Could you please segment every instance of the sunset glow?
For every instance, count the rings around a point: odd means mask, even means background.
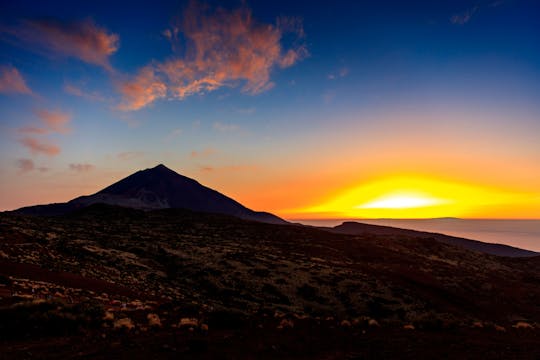
[[[481,218],[486,208],[520,207],[527,208],[527,204],[536,205],[539,198],[538,194],[517,193],[501,189],[482,187],[409,175],[379,179],[339,193],[321,204],[305,208],[290,210],[291,217],[322,218],[424,218],[447,217],[458,217]],[[515,212],[522,216],[527,217],[525,213]],[[538,217],[538,212],[533,213]]]
[[[0,211],[31,205],[67,201],[79,196],[91,194],[134,172],[161,163],[256,210],[268,211],[289,219],[336,217],[393,217],[540,218],[540,53],[536,21],[529,16],[540,12],[536,3],[504,1],[471,3],[461,2],[339,2],[335,6],[319,3],[272,2],[166,1],[154,7],[140,3],[127,7],[112,3],[110,8],[90,2],[72,9],[54,1],[46,6],[25,0],[2,2],[0,20]]]

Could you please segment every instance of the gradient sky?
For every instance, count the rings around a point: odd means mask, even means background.
[[[118,3],[112,1],[68,2],[3,1],[0,6],[0,211],[39,203],[60,202],[97,191],[135,171],[162,163],[257,210],[267,210],[290,219],[332,217],[399,217],[540,218],[540,4],[536,1],[505,0],[467,1],[269,1],[197,2],[165,1]]]

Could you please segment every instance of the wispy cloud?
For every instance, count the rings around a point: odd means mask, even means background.
[[[16,68],[12,66],[8,65],[0,65],[0,93],[12,93],[29,94],[33,93],[27,85],[25,80]]]
[[[327,77],[329,80],[333,80],[347,76],[349,74],[349,70],[347,67],[343,67],[338,70],[338,71],[328,74]]]
[[[232,11],[220,8],[210,12],[208,7],[200,6],[193,0],[184,12],[182,21],[171,29],[162,33],[173,42],[179,42],[178,32],[182,32],[182,37],[185,41],[183,55],[161,62],[155,62],[141,69],[134,78],[119,84],[118,88],[123,98],[118,108],[122,110],[138,110],[161,98],[168,96],[179,99],[198,94],[204,94],[225,86],[234,87],[243,82],[242,91],[249,94],[258,94],[274,86],[270,76],[272,70],[277,67],[285,68],[293,65],[307,56],[308,52],[303,40],[304,36],[301,20],[281,17],[275,25],[258,22],[254,19],[250,10],[245,6]],[[284,34],[292,34],[294,39],[290,48],[285,49],[281,42]]]
[[[480,1],[474,6],[460,13],[455,14],[450,17],[450,23],[457,25],[463,25],[469,22],[475,14],[477,14],[481,9],[498,7],[506,2],[504,0],[496,0],[492,1]]]
[[[37,167],[32,159],[24,158],[20,158],[22,159],[17,159],[16,163],[16,167],[19,169],[19,173],[22,174],[34,171],[35,170],[41,172],[45,172],[49,170],[47,167]]]
[[[105,99],[102,95],[97,92],[89,92],[76,85],[68,83],[66,83],[63,88],[64,92],[71,95],[84,98],[91,101],[104,101]]]
[[[458,14],[454,14],[454,15],[450,17],[450,22],[453,24],[463,25],[469,22],[474,14],[479,10],[479,6],[475,6],[469,9],[468,9],[463,12]]]
[[[141,69],[135,78],[130,81],[123,82],[119,84],[119,90],[123,98],[122,102],[118,105],[118,109],[124,111],[131,111],[140,109],[160,98],[166,97],[167,91],[167,84],[157,76],[155,69],[151,66],[146,66],[145,68]]]
[[[34,154],[43,154],[53,156],[59,154],[61,150],[59,146],[54,143],[47,140],[41,140],[38,138],[44,135],[53,133],[62,134],[67,134],[72,130],[67,126],[71,119],[70,115],[57,110],[53,111],[45,110],[39,110],[35,112],[40,121],[40,125],[36,126],[28,126],[19,128],[17,132],[24,134],[29,134],[34,136],[27,136],[18,140],[22,145],[26,147]]]
[[[247,172],[256,171],[258,167],[251,165],[228,165],[224,166],[201,166],[199,167],[199,171],[204,173],[227,172]]]
[[[89,19],[81,21],[69,22],[48,19],[46,20],[23,20],[18,25],[12,26],[5,26],[0,28],[0,32],[6,33],[14,37],[18,43],[23,44],[26,49],[38,52],[44,52],[52,56],[60,56],[77,58],[87,63],[100,66],[110,71],[112,68],[109,61],[109,57],[116,52],[119,46],[119,40],[118,35],[109,32],[105,29],[96,25],[93,21]]]
[[[144,153],[139,151],[129,151],[127,152],[122,152],[117,154],[117,157],[121,160],[125,161],[130,160],[141,157],[145,154]]]
[[[87,172],[92,170],[96,167],[94,165],[86,163],[72,163],[70,164],[69,165],[69,169],[76,172]]]
[[[217,152],[215,149],[211,148],[205,148],[205,149],[198,151],[193,151],[189,154],[192,158],[196,158],[207,157],[216,154]]]
[[[249,108],[239,108],[235,109],[236,112],[240,114],[247,115],[251,115],[255,113],[256,112],[256,108],[255,107],[251,107]]]
[[[45,110],[39,110],[35,112],[36,116],[40,119],[41,126],[31,126],[19,128],[18,130],[20,133],[35,134],[42,134],[54,133],[67,134],[72,130],[67,126],[71,119],[71,116],[58,110],[53,111]]]
[[[230,124],[224,123],[218,121],[213,123],[213,129],[220,132],[232,132],[236,131],[240,129],[238,125],[234,124]]]
[[[44,154],[50,156],[55,156],[59,154],[61,150],[60,147],[53,143],[47,141],[37,139],[33,137],[26,137],[19,140],[22,145],[26,147],[34,154]]]
[[[170,131],[165,138],[166,143],[167,142],[170,142],[175,139],[179,137],[183,132],[183,130],[179,128],[177,128]]]
[[[16,161],[16,165],[19,170],[20,173],[24,173],[29,172],[35,169],[35,165],[32,159],[22,158],[23,159],[19,159]]]

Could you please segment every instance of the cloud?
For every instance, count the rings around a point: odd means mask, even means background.
[[[32,94],[32,92],[26,83],[23,77],[15,67],[7,65],[8,66],[4,65],[0,67],[0,93],[13,93],[28,94]]]
[[[143,152],[135,151],[130,151],[128,152],[122,152],[117,154],[117,157],[121,160],[125,161],[140,157],[144,155],[144,153]]]
[[[339,69],[339,71],[328,74],[327,77],[329,80],[333,80],[347,76],[349,72],[349,69],[346,67],[342,67],[344,68]]]
[[[237,172],[254,171],[258,170],[256,166],[248,165],[228,165],[226,166],[215,167],[211,166],[201,166],[199,167],[199,171],[204,173],[223,172]]]
[[[47,167],[36,167],[32,159],[23,158],[16,160],[16,165],[19,170],[20,175],[21,174],[34,171],[35,170],[42,172],[45,172],[49,170]]]
[[[234,87],[243,82],[242,93],[257,94],[274,87],[270,75],[273,69],[290,67],[307,56],[308,52],[303,40],[304,34],[301,21],[284,17],[279,19],[275,25],[259,22],[253,18],[251,11],[245,6],[235,10],[227,10],[222,8],[212,11],[192,1],[184,12],[182,21],[171,30],[164,31],[163,35],[173,43],[173,49],[182,47],[183,53],[163,62],[155,62],[141,69],[134,78],[121,83],[118,87],[123,99],[118,108],[127,111],[140,109],[159,99],[169,96],[180,99],[197,94],[202,94],[213,91],[225,86]],[[285,35],[292,35],[292,40],[286,50],[282,44]],[[181,40],[185,41],[183,46],[174,46]]]
[[[35,169],[35,165],[33,161],[34,160],[24,158],[22,159],[18,159],[16,163],[17,166],[20,172],[20,173],[24,173],[29,172]]]
[[[123,97],[123,101],[119,104],[118,109],[124,111],[131,111],[140,109],[153,102],[157,99],[165,97],[167,93],[167,86],[163,81],[158,78],[154,69],[150,66],[146,66],[145,68],[141,69],[136,77],[131,81],[124,82],[119,84],[119,90]]]
[[[24,134],[30,134],[35,136],[28,136],[18,140],[20,143],[29,149],[32,153],[37,154],[41,153],[46,155],[53,156],[59,154],[61,150],[60,147],[55,144],[48,141],[40,140],[35,137],[52,133],[65,134],[69,133],[71,130],[67,125],[71,119],[71,115],[59,111],[39,110],[34,112],[39,119],[42,126],[32,126],[22,127],[18,129],[18,132]]]
[[[474,14],[479,10],[479,6],[475,6],[472,8],[468,9],[460,14],[456,14],[450,17],[450,21],[452,24],[463,25],[469,22]]]
[[[206,148],[206,149],[199,151],[192,151],[190,155],[193,159],[194,158],[206,157],[216,154],[217,151],[215,149],[211,148]]]
[[[69,169],[73,171],[80,172],[87,172],[92,170],[96,167],[94,165],[86,163],[73,163],[69,164]]]
[[[183,129],[177,128],[170,131],[165,138],[165,141],[168,142],[169,142],[178,137],[182,134],[182,130]]]
[[[58,146],[52,143],[45,141],[41,141],[33,137],[26,137],[19,140],[21,144],[29,149],[32,153],[37,154],[41,153],[50,156],[55,156],[59,154],[61,150]]]
[[[214,122],[213,127],[216,130],[222,132],[230,132],[237,131],[239,128],[239,126],[235,124],[227,124],[219,122]]]
[[[71,119],[70,115],[57,110],[53,111],[45,110],[39,110],[34,113],[40,120],[43,126],[42,127],[34,126],[23,127],[18,129],[19,133],[36,134],[43,134],[53,133],[68,134],[71,130],[67,125]]]
[[[97,92],[88,92],[75,85],[67,83],[65,83],[63,88],[64,92],[71,95],[84,98],[88,100],[95,101],[105,101],[104,97]]]
[[[109,60],[109,57],[116,52],[119,46],[119,36],[109,32],[105,29],[98,26],[90,19],[81,21],[67,22],[56,20],[46,19],[48,20],[23,20],[16,26],[0,28],[0,32],[6,33],[12,36],[20,43],[27,45],[27,49],[39,52],[43,51],[54,56],[60,56],[77,58],[87,63],[100,66],[110,71],[112,70]]]

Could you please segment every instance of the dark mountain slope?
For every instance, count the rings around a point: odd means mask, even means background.
[[[501,244],[487,243],[479,241],[450,236],[442,234],[434,233],[384,226],[374,225],[355,222],[345,222],[329,230],[339,234],[359,235],[372,234],[397,237],[432,239],[442,243],[459,246],[468,249],[494,255],[512,257],[528,257],[540,255],[535,252]]]
[[[79,197],[66,203],[33,206],[22,208],[15,211],[18,213],[34,215],[62,215],[93,204],[101,203],[137,209],[147,210],[173,208],[188,209],[194,211],[226,214],[244,219],[270,223],[285,224],[284,220],[270,213],[253,211],[245,207],[236,201],[214,190],[204,186],[192,179],[179,174],[161,164],[153,168],[139,171],[92,195]]]

